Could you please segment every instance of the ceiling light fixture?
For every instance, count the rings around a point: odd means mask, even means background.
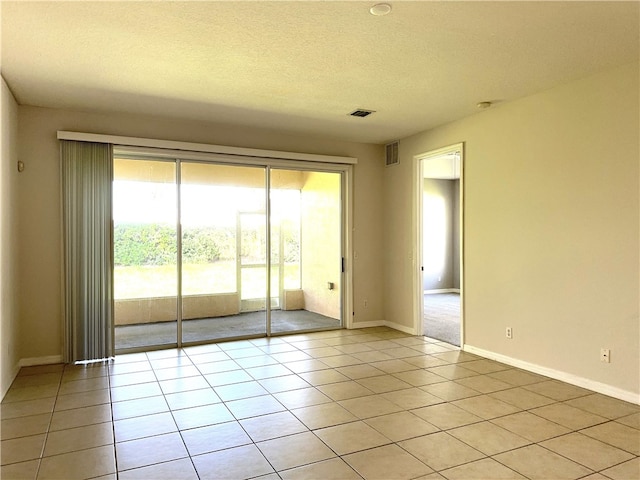
[[[492,102],[488,101],[485,101],[477,103],[477,108],[482,109],[486,109],[492,106]]]
[[[390,5],[386,3],[381,3],[375,5],[370,8],[370,13],[375,16],[382,16],[386,15],[390,13],[392,9],[391,5]]]

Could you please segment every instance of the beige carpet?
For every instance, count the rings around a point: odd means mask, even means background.
[[[436,294],[428,294],[424,295],[424,306],[423,329],[424,334],[428,336],[448,343],[456,346],[460,346],[460,295],[457,293],[440,293]]]

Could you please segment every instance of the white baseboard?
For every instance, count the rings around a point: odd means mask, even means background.
[[[390,328],[401,331],[401,332],[406,333],[410,335],[419,335],[419,333],[416,333],[412,327],[410,327],[398,324],[394,322],[386,321],[384,321],[384,325]]]
[[[370,328],[373,327],[385,326],[385,321],[383,320],[376,320],[378,321],[357,322],[353,322],[349,328],[350,329]]]
[[[19,372],[21,367],[62,363],[62,355],[53,355],[55,356],[36,357],[20,359],[17,364],[13,367],[10,375],[12,380],[7,384],[2,386],[3,390],[0,394],[0,399],[4,399],[4,398],[10,387],[13,382],[17,376]]]
[[[21,359],[19,363],[19,367],[23,367],[41,365],[47,365],[52,364],[63,363],[62,355],[55,355],[51,356],[37,357],[25,358]]]
[[[375,321],[361,322],[353,323],[350,327],[350,329],[355,329],[377,327],[384,326],[412,335],[419,335],[420,333],[415,332],[412,327],[409,327],[392,322],[384,320],[379,320]]]
[[[462,350],[486,358],[542,375],[612,397],[628,402],[640,405],[640,394],[622,389],[606,384],[558,370],[542,366],[532,363],[465,344]]]
[[[435,289],[423,290],[423,294],[430,294],[449,293],[460,293],[460,289],[458,288],[447,288],[445,289]]]
[[[0,400],[3,400],[10,387],[17,376],[19,372],[20,368],[20,364],[15,364],[11,370],[10,377],[10,381],[8,382],[4,385],[2,385],[3,390],[0,393]]]

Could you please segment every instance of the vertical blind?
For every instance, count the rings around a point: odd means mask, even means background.
[[[112,144],[96,143],[62,140],[61,147],[63,221],[63,233],[65,349],[65,362],[100,360],[114,355],[113,320],[112,239],[111,223],[112,219],[112,181],[113,175]]]

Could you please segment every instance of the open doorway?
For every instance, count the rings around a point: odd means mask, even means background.
[[[420,263],[420,277],[418,281],[417,302],[420,306],[418,322],[422,334],[456,346],[463,345],[462,298],[462,205],[462,145],[458,144],[421,155],[417,158],[418,180],[418,248]]]

